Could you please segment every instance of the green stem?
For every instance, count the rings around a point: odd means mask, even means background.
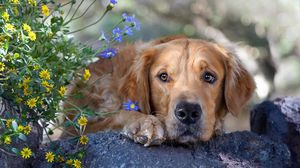
[[[68,21],[63,24],[63,26],[67,25],[68,24],[72,21],[78,10],[82,4],[84,0],[81,0],[80,4],[79,4],[71,17]]]
[[[86,9],[83,13],[83,14],[73,19],[74,20],[76,20],[84,16],[92,5],[97,1],[95,0],[86,8]]]
[[[71,34],[76,33],[90,27],[96,24],[101,21],[108,12],[110,10],[106,10],[98,20],[97,20],[93,23],[79,29],[71,32],[65,33],[67,34]]]

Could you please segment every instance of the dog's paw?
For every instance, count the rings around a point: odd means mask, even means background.
[[[165,138],[163,126],[162,123],[154,116],[148,115],[139,119],[127,126],[123,129],[123,134],[138,143],[144,144],[145,148],[151,145],[159,145],[164,142],[166,138]]]

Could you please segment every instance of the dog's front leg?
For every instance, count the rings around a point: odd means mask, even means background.
[[[121,130],[123,134],[138,143],[144,144],[144,146],[157,145],[159,145],[166,140],[165,135],[163,123],[162,125],[161,120],[160,122],[156,116],[144,114],[136,111],[126,111],[122,110],[121,112],[113,116],[107,118],[100,124],[109,129],[116,130]]]

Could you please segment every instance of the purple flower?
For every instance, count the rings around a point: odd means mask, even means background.
[[[110,3],[114,5],[117,4],[117,0],[110,0]]]
[[[138,111],[139,109],[137,100],[136,102],[134,102],[129,99],[128,100],[128,101],[124,103],[123,102],[123,106],[124,110],[133,111]]]
[[[109,48],[101,52],[98,56],[101,56],[103,58],[109,58],[113,57],[117,54],[117,50],[113,48]]]
[[[121,42],[122,40],[122,33],[121,29],[117,27],[118,28],[113,29],[112,32],[116,41]]]
[[[124,30],[125,34],[130,36],[133,35],[133,31],[132,31],[131,27],[130,27],[126,25],[124,28]]]
[[[130,26],[136,28],[134,29],[139,30],[140,28],[138,20],[136,19],[134,15],[130,16],[125,13],[123,13],[122,16],[124,22],[130,23]]]

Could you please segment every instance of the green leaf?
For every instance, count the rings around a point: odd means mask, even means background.
[[[27,138],[24,134],[20,133],[18,137],[20,139],[24,141],[28,140],[27,139]]]
[[[17,132],[18,126],[18,125],[16,121],[12,121],[12,126],[15,132],[16,130]]]

